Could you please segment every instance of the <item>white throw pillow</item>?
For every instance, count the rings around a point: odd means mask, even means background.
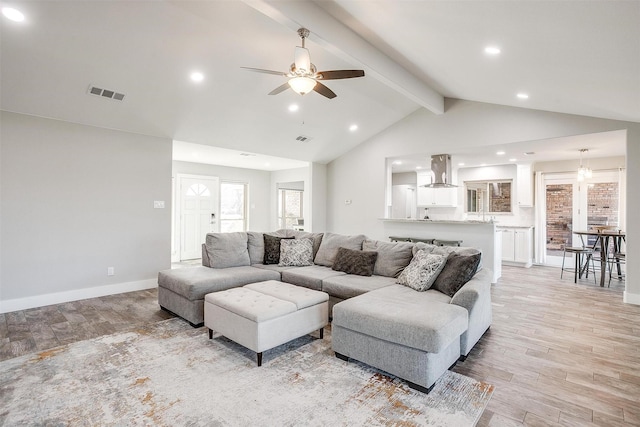
[[[439,254],[433,254],[426,250],[420,250],[414,256],[410,263],[400,274],[396,283],[410,287],[417,291],[426,291],[431,287],[435,280],[446,264],[447,256]]]
[[[302,238],[300,239],[284,239],[280,241],[280,259],[279,266],[308,266],[313,265],[313,241],[309,238]]]

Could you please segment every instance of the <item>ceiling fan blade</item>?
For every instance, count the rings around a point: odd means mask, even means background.
[[[323,71],[316,73],[319,75],[318,79],[325,80],[343,79],[352,78],[363,77],[366,73],[362,70],[331,70],[329,71]]]
[[[301,71],[306,71],[306,72],[310,71],[311,64],[310,59],[310,54],[307,48],[296,46],[295,51],[295,58],[294,62],[295,64],[296,70]]]
[[[282,72],[256,68],[244,67],[239,67],[253,72],[265,73],[268,74],[283,76],[287,76],[287,73]]]
[[[285,83],[271,91],[268,95],[276,95],[286,90],[290,87],[288,82],[286,83]]]
[[[326,86],[319,82],[317,82],[316,86],[312,89],[315,91],[321,95],[322,95],[330,99],[334,99],[337,95],[330,89]]]

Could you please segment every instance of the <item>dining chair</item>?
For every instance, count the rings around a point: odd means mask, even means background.
[[[622,252],[614,252],[609,258],[608,262],[609,274],[609,278],[608,285],[610,288],[611,281],[613,274],[614,268],[616,268],[617,272],[618,279],[622,281],[626,277],[625,273],[622,269],[621,266],[626,264],[626,253]]]
[[[594,261],[593,260],[593,250],[583,245],[579,247],[570,246],[570,239],[567,239],[563,248],[563,257],[561,271],[561,280],[565,270],[571,271],[571,268],[565,268],[565,260],[568,253],[573,254],[575,260],[573,269],[574,273],[574,283],[577,283],[577,279],[582,277],[583,272],[585,273],[585,277],[588,278],[589,270],[589,261],[591,260],[594,283],[597,283],[596,278]]]

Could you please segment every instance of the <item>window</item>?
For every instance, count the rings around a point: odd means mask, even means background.
[[[198,183],[194,184],[189,187],[186,193],[187,196],[196,196],[209,197],[210,195],[210,191],[205,185]]]
[[[511,206],[512,195],[511,194],[512,183],[510,179],[507,181],[465,181],[466,199],[466,212],[473,213],[508,213],[512,211]]]
[[[294,225],[298,224],[297,220],[303,217],[303,191],[299,190],[279,189],[278,192],[279,199],[278,218],[278,222],[281,228],[292,229]]]
[[[246,214],[246,192],[247,185],[243,183],[221,182],[220,186],[221,192],[220,202],[221,206],[220,223],[220,232],[227,232],[246,231],[247,227]]]

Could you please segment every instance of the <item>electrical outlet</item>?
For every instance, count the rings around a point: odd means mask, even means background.
[[[107,275],[109,276],[113,276],[115,274],[115,270],[114,267],[108,267],[107,271]]]
[[[157,209],[164,209],[165,207],[165,202],[163,201],[154,201],[154,208]]]

